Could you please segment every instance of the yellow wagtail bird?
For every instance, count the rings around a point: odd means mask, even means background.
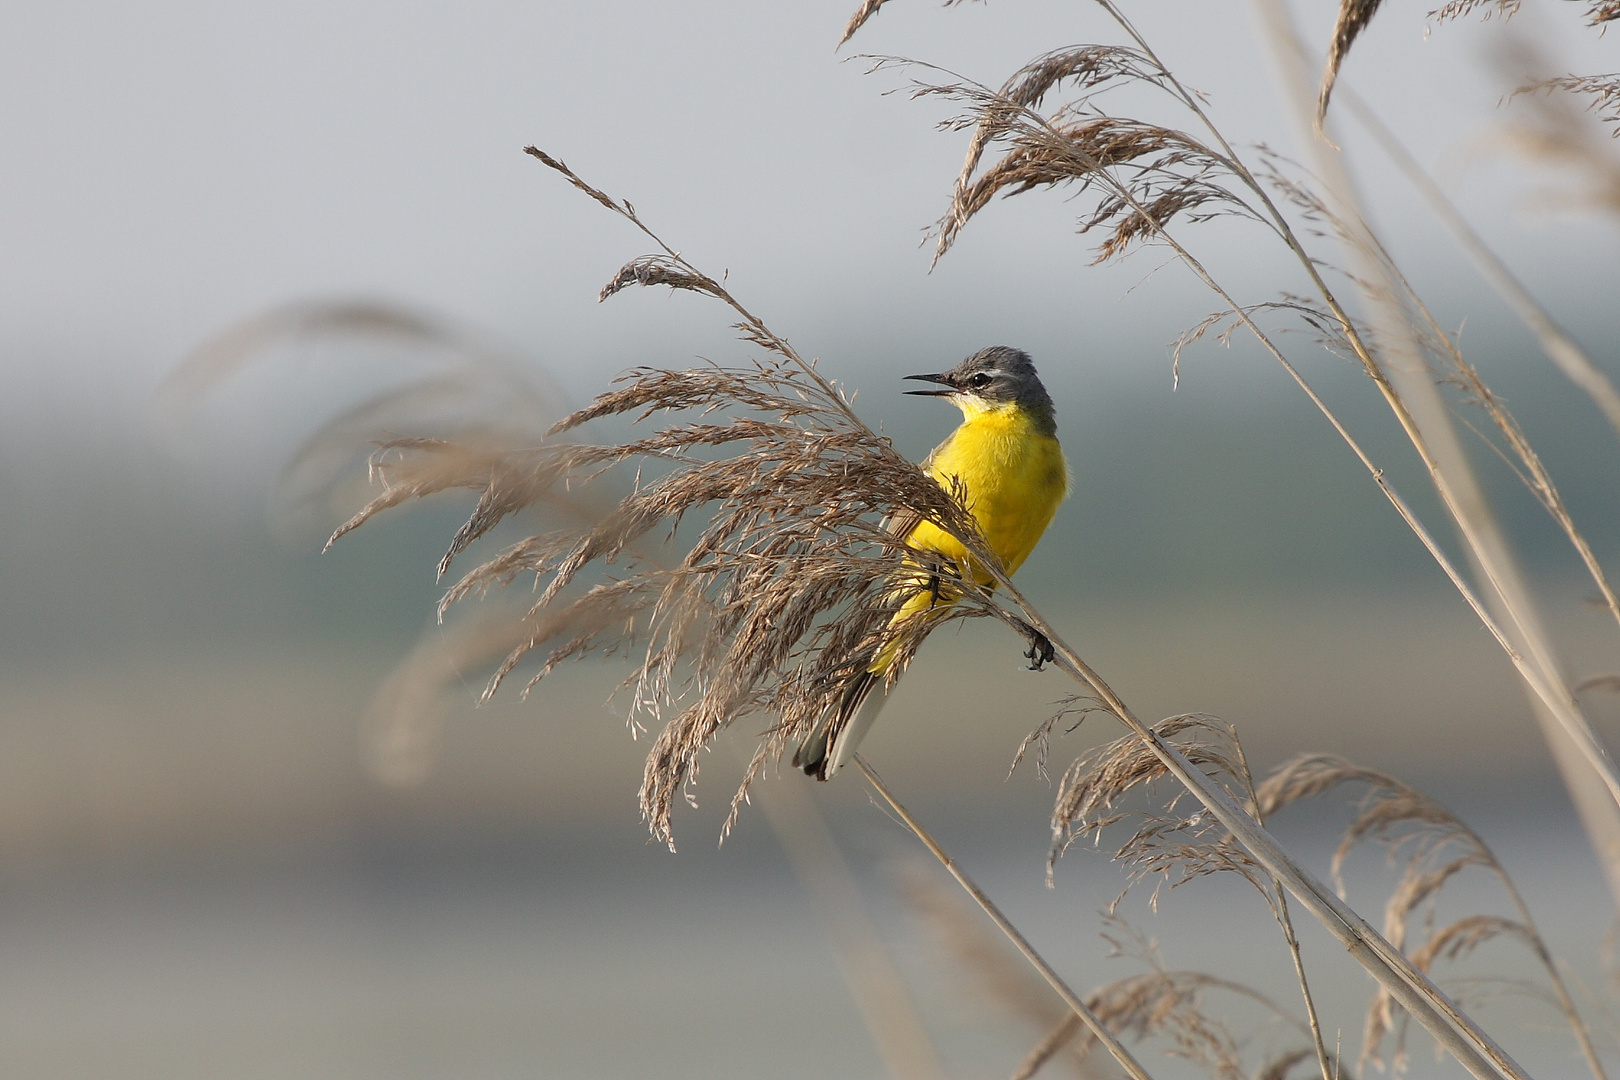
[[[922,469],[948,489],[955,479],[986,541],[1009,574],[1015,572],[1036,546],[1068,491],[1068,469],[1056,436],[1055,409],[1026,352],[997,345],[973,354],[948,372],[905,377],[937,384],[941,388],[906,392],[913,395],[947,397],[963,412],[963,423],[922,462]],[[898,646],[880,652],[868,669],[850,679],[838,703],[794,753],[793,765],[824,781],[849,761],[885,702]],[[912,549],[941,554],[982,588],[994,586],[987,571],[975,568],[963,544],[937,526],[915,514],[891,519],[888,527]],[[891,626],[955,601],[938,588],[936,575],[931,586],[917,589],[900,604]],[[1033,631],[1030,658],[1035,669],[1051,657],[1051,644]]]

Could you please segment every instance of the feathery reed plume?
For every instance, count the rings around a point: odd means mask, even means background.
[[[1112,826],[1129,820],[1135,831],[1114,849],[1112,858],[1128,870],[1127,884],[1113,903],[1114,908],[1144,878],[1153,877],[1173,888],[1211,873],[1236,872],[1268,896],[1269,877],[1200,803],[1183,810],[1189,792],[1179,786],[1161,803],[1162,812],[1128,812],[1117,808],[1128,796],[1170,775],[1164,763],[1137,737],[1130,734],[1086,752],[1071,764],[1060,780],[1051,819],[1052,840],[1047,863],[1048,884],[1053,881],[1056,860],[1082,838],[1100,845],[1102,834]],[[1161,720],[1152,729],[1161,739],[1172,742],[1185,758],[1223,786],[1236,802],[1253,803],[1232,727],[1217,718],[1203,714],[1185,714]],[[1149,901],[1157,909],[1158,886]]]
[[[578,485],[623,462],[650,469],[611,513],[592,526],[532,536],[468,571],[447,592],[440,608],[532,573],[545,586],[530,615],[547,618],[502,662],[489,690],[545,640],[559,640],[530,686],[558,663],[590,653],[645,648],[634,684],[634,709],[652,717],[678,710],[652,744],[641,803],[653,834],[670,843],[674,797],[696,778],[700,754],[719,731],[744,715],[776,716],[733,803],[733,813],[762,764],[805,736],[838,696],[842,680],[890,644],[905,664],[928,631],[944,620],[986,613],[982,594],[950,585],[962,572],[901,545],[882,525],[883,518],[909,510],[959,535],[990,560],[965,510],[950,494],[849,414],[842,394],[811,369],[779,356],[745,367],[634,371],[614,390],[555,426],[556,434],[605,416],[689,414],[646,438],[608,445],[554,444],[489,454],[415,440],[392,440],[378,466],[387,490],[335,534],[334,539],[403,500],[456,486],[480,491],[480,502],[447,551],[441,569],[504,516],[554,490]],[[631,559],[620,577],[594,584],[570,601],[562,595],[592,563],[616,564],[629,544],[700,514],[706,518],[685,556],[674,567],[647,567]],[[960,601],[891,629],[897,581],[927,589],[931,586]]]
[[[1459,19],[1482,9],[1484,10],[1483,18],[1488,20],[1494,16],[1504,19],[1510,18],[1517,13],[1521,5],[1521,0],[1450,0],[1439,8],[1429,12],[1427,18],[1439,22],[1444,22]]]
[[[839,47],[848,42],[865,24],[889,0],[863,0],[862,4],[851,16],[847,22],[838,42]]]
[[[1161,225],[1179,217],[1196,221],[1230,215],[1257,218],[1254,209],[1225,185],[1234,176],[1229,158],[1182,131],[1105,114],[1092,105],[1098,95],[1127,84],[1149,85],[1169,91],[1169,75],[1143,52],[1121,46],[1085,45],[1043,54],[1018,70],[1000,89],[993,89],[932,65],[894,57],[874,57],[874,70],[897,67],[930,71],[949,77],[947,82],[912,81],[912,98],[935,97],[967,106],[968,112],[940,123],[943,130],[972,132],[949,209],[936,225],[935,261],[944,256],[967,223],[995,198],[1066,184],[1098,195],[1093,208],[1079,220],[1079,231],[1107,230],[1094,261],[1098,263],[1121,256],[1136,243],[1155,237]],[[1047,96],[1067,84],[1081,96],[1045,113],[1040,107]],[[1000,157],[980,172],[985,152],[999,147]]]
[[[728,831],[752,781],[786,747],[798,743],[834,703],[847,676],[891,648],[902,671],[927,633],[944,621],[997,612],[986,593],[954,584],[970,569],[906,547],[883,523],[898,514],[919,516],[954,534],[985,567],[998,565],[960,501],[858,420],[841,391],[730,298],[725,289],[658,241],[663,253],[632,260],[603,290],[604,298],[632,284],[664,285],[718,297],[744,317],[738,329],[767,355],[746,366],[635,370],[590,405],[553,425],[546,440],[526,447],[416,438],[387,439],[373,457],[373,472],[384,491],[333,533],[333,541],[400,503],[456,488],[476,491],[480,499],[439,563],[443,575],[456,557],[510,513],[584,487],[618,465],[637,467],[633,490],[597,520],[528,537],[472,568],[447,590],[439,610],[531,574],[543,589],[529,613],[531,627],[494,672],[485,696],[534,651],[549,647],[530,688],[561,662],[591,654],[637,650],[643,659],[632,678],[631,722],[665,720],[650,749],[640,798],[653,835],[673,844],[673,803],[697,778],[701,754],[720,730],[749,714],[772,717],[732,803]],[[605,445],[555,442],[555,437],[607,416],[665,422],[649,436]],[[631,545],[700,517],[697,534],[674,565],[651,565]],[[950,601],[896,626],[888,625],[904,596],[928,588]],[[599,202],[642,227],[632,208],[587,185],[562,164],[531,148],[530,152]],[[585,585],[588,569],[617,565],[616,575]]]
[[[1331,874],[1342,894],[1344,862],[1357,845],[1369,841],[1381,845],[1402,871],[1385,906],[1384,933],[1391,943],[1408,952],[1416,968],[1431,973],[1438,959],[1456,960],[1497,937],[1517,940],[1528,947],[1548,976],[1555,1006],[1563,1013],[1596,1080],[1606,1077],[1585,1026],[1556,964],[1511,877],[1479,835],[1446,808],[1400,780],[1378,771],[1362,768],[1334,755],[1302,755],[1283,764],[1259,786],[1255,800],[1262,816],[1270,816],[1304,799],[1319,797],[1345,785],[1366,787],[1355,818],[1346,828],[1332,858]],[[1511,918],[1482,914],[1470,914],[1438,927],[1432,926],[1432,901],[1455,876],[1473,867],[1486,871],[1502,885],[1516,914]],[[1384,1039],[1394,1034],[1397,1066],[1404,1053],[1405,1015],[1382,989],[1368,1008],[1362,1059],[1378,1061]],[[1418,947],[1411,946],[1417,914],[1425,909],[1431,912],[1423,921],[1426,940]]]
[[[1315,119],[1319,131],[1327,112],[1333,88],[1344,60],[1356,39],[1369,23],[1381,4],[1381,0],[1341,0],[1319,92]]]
[[[451,689],[460,689],[468,673],[487,671],[524,643],[546,635],[544,616],[532,616],[509,605],[492,605],[467,614],[423,638],[408,654],[401,658],[377,686],[360,720],[362,759],[372,776],[390,786],[409,787],[426,780],[437,761],[444,717]]]
[[[1052,883],[1056,859],[1078,839],[1089,838],[1096,845],[1112,826],[1128,820],[1135,831],[1115,848],[1112,858],[1127,868],[1127,881],[1110,911],[1145,877],[1158,878],[1149,902],[1156,911],[1160,887],[1174,888],[1213,873],[1234,872],[1259,890],[1282,932],[1294,966],[1323,1080],[1332,1080],[1339,1067],[1328,1057],[1285,890],[1201,804],[1187,811],[1181,808],[1190,790],[1177,786],[1167,798],[1150,792],[1170,772],[1151,746],[1133,734],[1087,752],[1073,763],[1062,777],[1052,816],[1052,845],[1048,854],[1047,883]],[[1152,730],[1160,738],[1173,743],[1189,763],[1203,771],[1260,823],[1265,820],[1236,730],[1216,717],[1188,713],[1161,721]],[[1128,811],[1117,809],[1133,792],[1147,792],[1155,810]]]
[[[1620,73],[1595,75],[1568,75],[1538,80],[1520,87],[1511,93],[1510,98],[1529,93],[1551,93],[1558,91],[1589,98],[1586,108],[1603,123],[1617,125],[1610,133],[1611,138],[1620,138]]]
[[[410,374],[401,384],[365,398],[322,423],[295,451],[277,477],[273,501],[278,520],[325,515],[328,497],[381,436],[402,430],[454,439],[473,437],[522,445],[535,439],[568,410],[561,393],[530,364],[469,331],[414,309],[379,300],[301,302],[284,305],[235,323],[199,346],[168,375],[159,393],[172,409],[193,409],[200,398],[289,346],[378,347]],[[323,367],[342,366],[323,355]]]
[[[1341,67],[1352,46],[1369,24],[1381,5],[1382,0],[1341,0],[1318,94],[1315,121],[1317,136],[1323,136],[1322,126]],[[1443,6],[1428,13],[1428,18],[1441,23],[1460,18],[1479,9],[1486,9],[1485,19],[1497,15],[1505,20],[1517,12],[1522,0],[1449,0]],[[1599,0],[1606,4],[1613,0]]]
[[[1319,134],[1341,66],[1351,47],[1380,7],[1382,0],[1341,0],[1331,44],[1325,66],[1318,98],[1316,121]],[[1428,13],[1428,18],[1438,23],[1456,20],[1482,9],[1487,19],[1497,15],[1505,21],[1518,12],[1522,0],[1449,0],[1439,8]],[[1568,76],[1564,89],[1599,95],[1600,103],[1607,103],[1614,95],[1613,76]],[[1589,26],[1599,27],[1620,18],[1620,0],[1589,0],[1585,17]]]

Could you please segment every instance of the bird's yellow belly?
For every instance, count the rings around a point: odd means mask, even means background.
[[[1028,557],[1050,523],[1068,488],[1067,470],[1057,439],[1033,432],[1016,418],[1005,422],[998,419],[977,419],[963,425],[930,463],[929,473],[947,487],[956,476],[966,491],[966,501],[985,538],[1009,574],[1015,572]],[[960,542],[930,522],[921,522],[906,539],[915,548],[939,552],[966,570],[970,563]],[[971,571],[980,584],[989,584],[990,577],[981,567]]]

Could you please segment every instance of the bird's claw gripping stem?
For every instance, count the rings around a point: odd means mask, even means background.
[[[1030,661],[1029,670],[1040,671],[1046,663],[1051,662],[1055,656],[1055,649],[1052,643],[1044,634],[1023,620],[1015,620],[1020,631],[1029,639],[1030,647],[1022,655]]]

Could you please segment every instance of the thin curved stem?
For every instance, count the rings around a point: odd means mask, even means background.
[[[1130,1052],[1033,947],[1023,935],[977,885],[956,863],[898,800],[858,752],[852,758],[867,780],[895,813],[929,850],[1057,993],[1079,1019],[1108,1050],[1134,1080],[1151,1080],[1150,1076]]]

